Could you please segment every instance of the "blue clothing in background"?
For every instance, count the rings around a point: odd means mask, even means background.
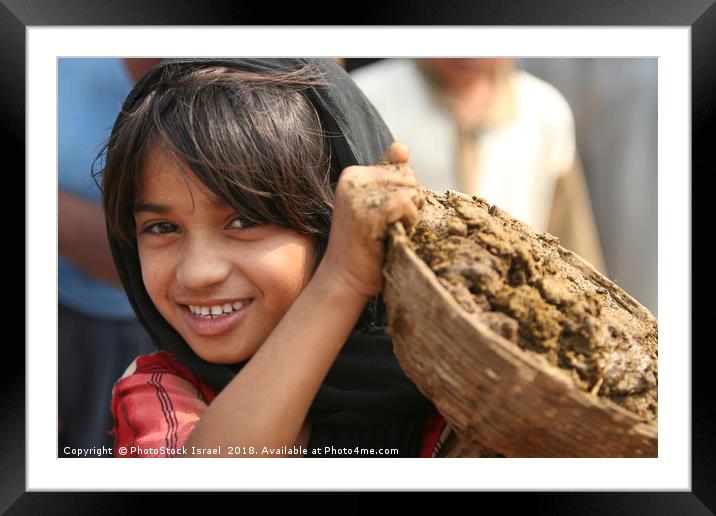
[[[86,59],[67,58],[59,60],[58,95],[59,188],[100,204],[101,194],[91,174],[93,161],[110,135],[112,126],[125,98],[133,86],[133,82],[121,59]],[[86,275],[69,262],[60,256],[58,263],[59,303],[85,314],[109,319],[134,319],[134,313],[122,290]]]
[[[151,340],[137,320],[123,290],[88,276],[60,256],[58,260],[58,424],[59,457],[76,457],[77,450],[112,446],[111,391],[114,383],[137,356],[150,353],[155,349]],[[59,189],[101,205],[101,193],[92,176],[93,162],[109,137],[114,122],[123,102],[134,83],[122,59],[96,59],[71,58],[58,60],[58,133]],[[88,247],[97,247],[100,243],[88,243]]]

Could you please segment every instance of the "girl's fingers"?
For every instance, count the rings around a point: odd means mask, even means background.
[[[375,185],[396,186],[404,186],[413,187],[417,186],[417,182],[412,171],[409,167],[403,167],[399,170],[392,165],[384,165],[386,166],[364,167],[360,173],[352,173],[347,176],[347,180],[355,186]]]
[[[410,166],[406,164],[383,164],[377,166],[378,169],[384,171],[388,176],[407,177],[414,177],[414,172]]]
[[[389,201],[385,207],[385,219],[387,224],[391,224],[400,221],[404,226],[408,230],[414,226],[418,221],[419,217],[419,209],[414,199],[414,193],[407,189]]]
[[[407,180],[411,185],[416,184],[415,175],[413,169],[407,164],[393,164],[383,164],[372,168],[376,169],[378,175],[388,181],[394,181],[401,183]]]
[[[419,211],[417,206],[412,202],[406,205],[407,209],[400,221],[408,232],[418,223],[419,219]]]
[[[413,202],[420,211],[424,206],[426,201],[425,197],[421,191],[416,188],[411,198]]]
[[[384,185],[389,186],[407,187],[416,188],[418,184],[416,179],[412,176],[395,176],[383,179],[378,182]]]
[[[408,161],[408,149],[403,143],[393,142],[384,153],[379,162],[379,164],[406,164]]]

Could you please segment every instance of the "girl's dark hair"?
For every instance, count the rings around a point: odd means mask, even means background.
[[[304,93],[306,89],[324,84],[320,70],[309,65],[288,73],[258,73],[220,66],[198,66],[190,63],[166,66],[159,80],[126,111],[121,112],[107,146],[103,170],[99,172],[108,232],[134,246],[136,242],[134,208],[144,162],[150,150],[159,144],[180,162],[186,162],[192,172],[211,192],[231,206],[247,221],[255,223],[274,223],[316,237],[316,266],[325,251],[333,205],[333,191],[340,171],[331,156],[331,147],[317,111]]]

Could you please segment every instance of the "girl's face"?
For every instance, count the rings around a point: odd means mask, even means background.
[[[315,248],[314,238],[271,224],[242,227],[242,220],[230,206],[219,200],[184,166],[184,174],[173,158],[156,146],[148,155],[142,174],[135,212],[139,256],[145,288],[158,311],[183,338],[197,355],[208,362],[224,364],[244,361],[254,354],[283,316],[310,279]]]

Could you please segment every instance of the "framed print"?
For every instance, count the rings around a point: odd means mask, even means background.
[[[362,19],[323,26],[284,25],[284,12],[268,26],[243,25],[259,21],[255,9],[238,13],[235,5],[182,4],[181,8],[135,5],[102,9],[62,9],[49,4],[3,0],[0,4],[3,140],[5,155],[11,157],[12,177],[24,177],[26,234],[10,242],[25,242],[25,351],[7,345],[2,434],[4,477],[0,508],[14,514],[51,512],[58,504],[84,511],[123,506],[130,497],[125,493],[79,493],[73,491],[531,491],[504,503],[525,502],[547,513],[598,514],[626,509],[658,514],[707,514],[716,509],[712,414],[705,342],[691,340],[691,166],[705,168],[714,102],[712,91],[716,75],[716,11],[712,0],[644,8],[634,1],[597,8],[589,2],[547,5],[534,10],[529,2],[510,2],[488,11],[464,3],[460,9],[431,12],[417,7],[406,16],[415,27],[406,24],[401,11],[385,6],[380,27]],[[58,60],[121,57],[157,57],[284,57],[289,56],[344,57],[351,61],[415,57],[510,57],[523,60],[556,59],[638,60],[659,76],[653,95],[658,95],[658,184],[632,194],[658,198],[658,240],[649,241],[658,255],[640,263],[642,270],[659,267],[650,307],[661,319],[659,355],[661,377],[658,457],[646,459],[520,459],[384,459],[376,469],[374,461],[320,460],[309,466],[306,461],[226,461],[204,458],[193,461],[120,461],[103,454],[94,459],[58,457],[57,427],[56,270]],[[630,219],[645,215],[637,209],[609,214],[610,228],[623,212]],[[652,215],[650,224],[627,232],[640,242],[639,228],[656,228]],[[609,86],[608,71],[599,78]],[[594,153],[609,151],[607,142]],[[615,86],[623,77],[613,76]]]

